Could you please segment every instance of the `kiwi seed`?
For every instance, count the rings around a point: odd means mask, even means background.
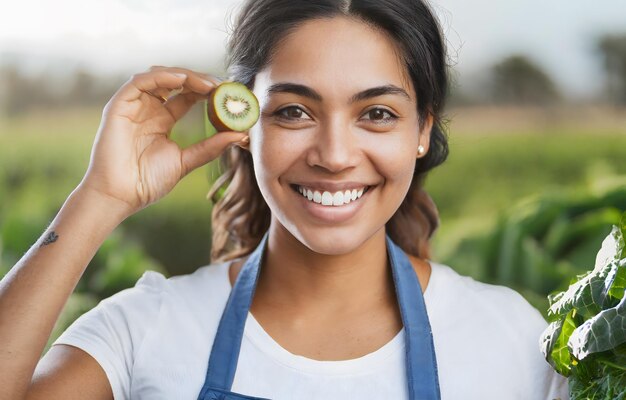
[[[212,90],[209,94],[207,105],[207,114],[209,121],[215,128],[218,132],[227,131],[246,131],[254,125],[259,117],[259,105],[256,97],[243,83],[229,81],[222,83]]]

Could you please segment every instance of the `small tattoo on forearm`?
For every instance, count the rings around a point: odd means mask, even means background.
[[[59,236],[53,231],[47,235],[42,243],[39,247],[42,247],[49,244],[53,243],[57,240]]]

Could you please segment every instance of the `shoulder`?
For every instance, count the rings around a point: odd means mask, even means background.
[[[176,351],[176,346],[164,347],[163,343],[178,337],[181,326],[187,326],[186,333],[195,328],[200,334],[211,331],[219,319],[219,315],[227,300],[230,289],[227,276],[227,263],[206,265],[189,274],[167,278],[162,274],[154,271],[146,271],[132,288],[125,289],[101,301],[97,306],[80,317],[55,340],[53,344],[65,344],[80,348],[95,359],[106,373],[116,398],[130,398],[131,378],[136,364],[143,362],[149,365],[154,362],[154,354],[167,351]]]
[[[216,263],[203,266],[190,274],[174,276],[167,279],[166,284],[168,292],[175,295],[179,295],[183,297],[196,296],[201,296],[205,294],[221,295],[230,293],[231,287],[228,277],[230,261],[226,262]]]
[[[457,273],[454,269],[447,265],[430,261],[432,268],[431,278],[424,297],[431,324],[438,362],[441,368],[442,380],[449,383],[448,390],[455,385],[476,391],[476,395],[464,398],[494,398],[515,392],[525,394],[520,398],[567,398],[567,380],[555,372],[543,357],[540,350],[540,336],[547,326],[545,319],[520,293],[506,286],[485,283]],[[498,388],[484,381],[487,376],[490,381],[496,380],[502,383]],[[458,376],[464,376],[464,380],[459,381]]]
[[[228,267],[228,262],[205,265],[188,274],[168,277],[159,272],[150,270],[144,272],[133,287],[125,289],[101,301],[97,307],[124,307],[130,309],[143,308],[145,312],[164,301],[185,300],[192,300],[207,294],[215,296],[230,292],[230,287],[227,279]]]
[[[485,318],[508,325],[514,326],[516,330],[527,330],[523,327],[531,326],[536,330],[548,325],[540,312],[535,308],[517,291],[506,286],[486,283],[478,281],[471,277],[462,275],[456,272],[452,267],[445,264],[429,261],[432,267],[431,278],[425,296],[427,301],[435,302],[464,311],[471,310],[471,314],[475,317]]]
[[[63,336],[67,336],[72,331],[80,328],[84,329],[101,324],[105,324],[112,328],[130,332],[144,331],[147,326],[156,322],[157,318],[162,312],[163,308],[180,307],[201,302],[205,305],[225,302],[230,290],[227,274],[228,270],[228,263],[217,263],[200,267],[192,273],[168,278],[159,272],[146,270],[133,287],[122,290],[109,297],[104,299],[94,308],[79,318]]]
[[[499,350],[526,360],[531,363],[543,363],[539,347],[540,336],[547,324],[540,312],[535,308],[518,292],[508,287],[480,282],[468,276],[460,275],[448,265],[431,262],[432,268],[431,279],[425,295],[425,302],[434,333],[439,335],[441,340],[450,341],[462,340],[466,343],[471,342],[492,350],[492,354],[497,358]]]
[[[515,348],[523,352],[528,351],[539,353],[539,341],[541,334],[548,324],[539,311],[535,308],[517,291],[509,287],[481,282],[470,277],[458,274],[451,266],[431,261],[432,270],[431,278],[425,294],[425,300],[429,316],[440,327],[446,329],[454,328],[461,331],[466,335],[488,338],[494,345],[498,343],[502,348],[515,344]]]

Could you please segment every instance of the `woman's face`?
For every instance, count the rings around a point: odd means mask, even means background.
[[[345,254],[355,249],[381,230],[399,207],[409,188],[420,144],[427,150],[432,119],[426,121],[420,133],[415,92],[391,40],[385,35],[362,22],[342,17],[308,21],[288,36],[277,48],[271,63],[256,75],[254,91],[260,102],[261,119],[250,131],[250,146],[258,185],[272,213],[272,228],[284,229],[313,251],[324,254]]]

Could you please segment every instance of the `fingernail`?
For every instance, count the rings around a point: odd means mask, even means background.
[[[244,138],[237,142],[237,144],[241,144],[244,145],[248,144],[250,140],[249,136],[245,136]]]
[[[171,74],[179,78],[185,78],[188,76],[184,73],[176,73],[172,72]]]
[[[182,86],[179,88],[171,90],[167,98],[175,96],[181,93],[184,89]]]
[[[219,76],[206,73],[201,74],[204,78],[205,79],[210,81],[216,84],[218,84],[224,81],[225,79]]]
[[[208,86],[214,86],[218,85],[218,83],[210,81],[211,80],[201,79],[200,79],[202,83],[203,83]]]

